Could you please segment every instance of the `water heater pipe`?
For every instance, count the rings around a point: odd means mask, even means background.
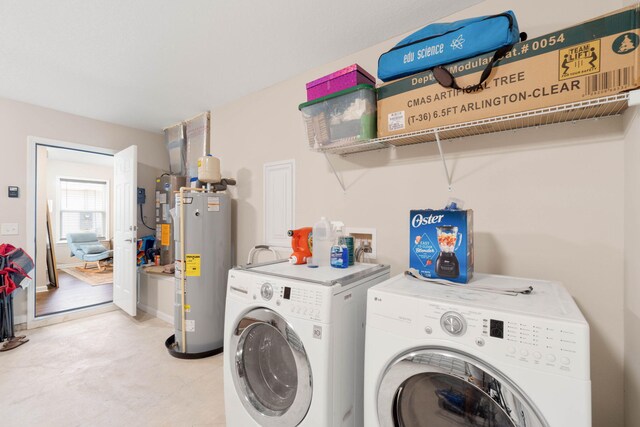
[[[185,325],[186,321],[185,310],[185,270],[186,266],[185,253],[184,219],[184,191],[199,191],[204,193],[205,189],[201,188],[181,187],[179,191],[180,195],[180,241],[181,263],[181,272],[180,276],[181,282],[181,317],[182,353],[186,353],[186,330]]]

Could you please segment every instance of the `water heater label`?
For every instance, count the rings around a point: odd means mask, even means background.
[[[218,197],[208,197],[207,208],[209,212],[218,212],[220,209],[220,198]]]
[[[195,332],[195,320],[186,320],[186,323],[185,328],[186,332]]]
[[[185,260],[186,262],[186,269],[185,269],[187,277],[199,277],[200,275],[201,258],[200,254],[186,254]]]
[[[169,224],[161,224],[161,246],[169,246],[170,244],[170,229],[171,225]]]

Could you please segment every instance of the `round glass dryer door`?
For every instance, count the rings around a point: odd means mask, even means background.
[[[268,309],[262,308],[250,311],[239,321],[232,333],[231,345],[231,361],[234,367],[233,378],[236,390],[246,410],[261,426],[297,425],[303,420],[310,406],[312,393],[312,379],[310,366],[303,344],[291,327],[281,316]]]
[[[377,398],[378,410],[378,418],[382,427],[451,427],[466,426],[507,427],[549,427],[537,409],[514,384],[470,355],[446,349],[420,349],[404,355],[395,360],[386,371],[379,386]]]

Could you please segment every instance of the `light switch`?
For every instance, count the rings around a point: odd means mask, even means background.
[[[3,235],[18,235],[19,233],[19,228],[18,223],[4,223],[0,224],[0,234]]]

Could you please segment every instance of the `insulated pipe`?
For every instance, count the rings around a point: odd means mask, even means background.
[[[180,195],[180,237],[181,267],[181,326],[182,330],[181,334],[182,338],[182,353],[186,353],[186,330],[185,325],[186,321],[185,308],[185,270],[186,266],[185,253],[184,219],[184,191],[199,191],[203,192],[206,191],[202,188],[181,187],[179,191]]]

